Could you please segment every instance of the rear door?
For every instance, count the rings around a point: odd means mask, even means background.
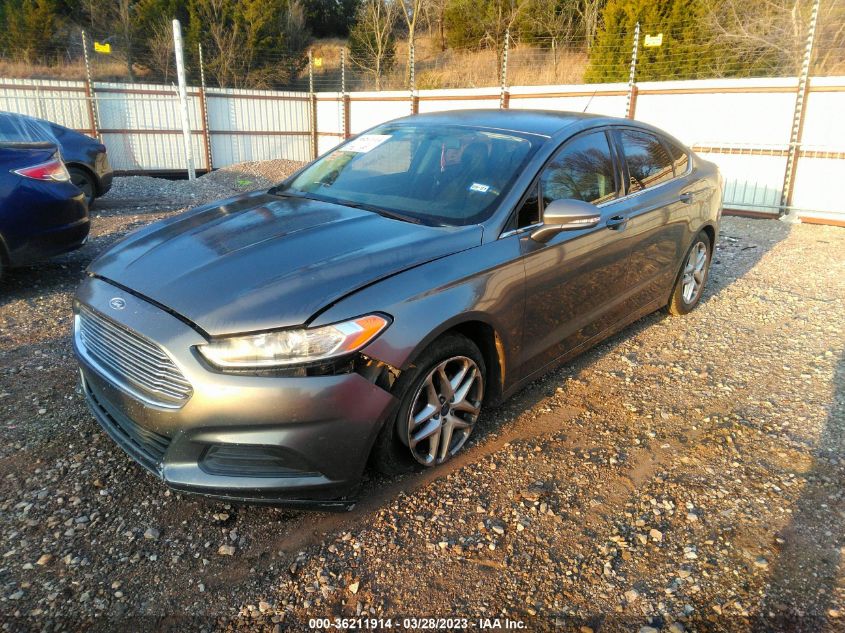
[[[521,240],[526,276],[526,302],[523,344],[523,377],[532,374],[590,339],[621,318],[630,308],[626,303],[625,283],[629,246],[625,238],[626,232],[625,212],[618,200],[621,187],[618,166],[607,129],[586,131],[565,142],[541,172],[535,189],[519,211],[520,222],[528,227]],[[577,199],[597,205],[603,220],[594,228],[560,232],[545,244],[530,239],[530,221],[538,222],[544,206],[554,199]]]
[[[686,241],[687,224],[690,217],[692,200],[685,190],[689,159],[685,152],[679,152],[678,157],[673,157],[671,147],[658,135],[642,129],[624,127],[615,129],[614,139],[623,162],[625,197],[628,221],[627,233],[631,249],[625,284],[632,294],[631,307],[636,309],[655,299],[667,297],[678,271],[677,264]]]

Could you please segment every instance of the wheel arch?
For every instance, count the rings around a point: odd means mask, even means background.
[[[94,198],[102,195],[101,191],[101,187],[99,179],[93,170],[87,164],[71,161],[70,162],[64,162],[68,170],[77,169],[86,173],[90,177],[94,186],[95,194]]]
[[[703,225],[696,234],[697,236],[698,232],[704,231],[707,235],[710,240],[710,246],[711,256],[715,249],[717,233],[715,226],[709,222]]]
[[[467,314],[455,318],[444,323],[424,337],[409,356],[409,361],[403,369],[407,369],[414,366],[417,358],[432,344],[437,340],[447,334],[459,334],[470,340],[479,348],[487,370],[485,396],[485,404],[495,404],[499,402],[504,391],[504,386],[507,373],[506,347],[500,332],[490,320],[481,314]]]

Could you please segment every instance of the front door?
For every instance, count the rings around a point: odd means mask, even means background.
[[[624,203],[615,201],[619,192],[617,170],[607,133],[603,130],[583,133],[566,142],[545,167],[539,178],[536,200],[529,198],[526,204],[539,204],[541,214],[543,205],[562,198],[577,199],[595,204],[601,211],[602,220],[595,228],[561,232],[544,244],[532,241],[527,231],[521,240],[526,272],[526,304],[523,343],[523,376],[534,373],[599,333],[623,317],[629,308],[625,299],[626,266],[630,248],[625,236],[627,218],[621,207]]]

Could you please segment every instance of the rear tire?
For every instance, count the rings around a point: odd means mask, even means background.
[[[444,463],[462,449],[477,421],[484,395],[486,369],[482,355],[477,346],[469,339],[459,334],[447,334],[437,340],[423,352],[412,367],[403,372],[394,386],[394,392],[400,401],[396,414],[387,421],[374,446],[372,463],[376,470],[389,476]]]
[[[73,184],[82,191],[85,196],[86,202],[90,208],[96,196],[96,186],[93,178],[90,173],[84,169],[77,167],[70,167],[68,170]]]
[[[712,254],[712,247],[710,237],[705,231],[701,231],[696,237],[685,256],[666,310],[673,315],[685,315],[692,311],[700,301],[709,273]]]

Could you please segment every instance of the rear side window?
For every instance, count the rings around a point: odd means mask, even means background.
[[[675,177],[680,176],[686,173],[688,169],[689,159],[687,151],[665,138],[663,138],[664,143],[668,148],[673,161]]]
[[[646,132],[630,130],[622,130],[620,134],[622,146],[629,172],[629,193],[640,191],[667,181],[673,178],[673,161],[665,147],[655,135]]]
[[[540,189],[544,205],[558,199],[574,199],[596,204],[604,202],[615,196],[614,166],[607,137],[604,130],[583,135],[567,143],[550,162],[546,167],[540,177]]]

